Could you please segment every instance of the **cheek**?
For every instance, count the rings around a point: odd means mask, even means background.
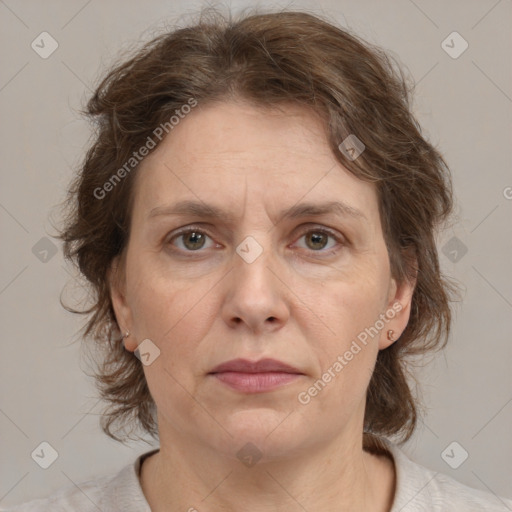
[[[337,274],[336,278],[324,282],[314,297],[310,298],[311,304],[315,305],[313,309],[329,328],[333,336],[340,341],[346,341],[356,336],[363,330],[373,325],[385,308],[387,301],[387,282],[385,269],[370,264],[363,267],[350,269]]]
[[[356,394],[359,398],[365,390],[371,376],[377,355],[380,330],[375,331],[375,326],[386,305],[386,283],[384,270],[369,265],[365,267],[364,272],[338,277],[338,281],[331,280],[325,283],[315,296],[309,295],[312,310],[307,315],[297,316],[319,363],[317,378],[323,381],[317,386],[329,388],[324,404],[334,401],[340,404]],[[323,323],[319,324],[318,317]]]
[[[338,300],[336,307],[332,305],[326,306],[324,320],[335,333],[319,337],[310,331],[309,341],[314,357],[318,362],[317,370],[308,384],[308,387],[301,390],[303,394],[298,397],[300,403],[311,402],[319,415],[326,417],[334,415],[341,421],[347,420],[352,411],[363,401],[374,367],[378,351],[378,336],[371,336],[364,330],[373,325],[380,312],[377,302],[371,304],[366,294],[362,294],[359,288],[358,293],[344,294],[329,294]]]
[[[215,281],[214,277],[194,280],[184,279],[170,279],[158,272],[150,271],[150,265],[145,265],[134,259],[132,265],[128,267],[127,279],[130,308],[133,316],[134,331],[139,342],[148,338],[159,347],[166,365],[169,369],[177,367],[176,361],[186,361],[192,357],[194,348],[207,334],[214,316],[215,308],[212,304]],[[182,363],[181,368],[186,367]]]
[[[197,377],[202,373],[206,363],[203,359],[206,354],[198,353],[198,347],[209,332],[212,309],[211,298],[207,293],[213,285],[197,281],[193,286],[181,280],[173,280],[171,284],[168,279],[155,275],[141,275],[141,278],[133,288],[131,306],[136,334],[138,341],[148,338],[157,346],[160,352],[158,358],[150,365],[143,368],[151,394],[161,411],[173,411],[182,417],[195,417],[199,420],[205,421],[191,396],[197,394]],[[176,422],[176,418],[169,416],[166,421]]]
[[[179,287],[174,284],[172,288],[162,283],[162,287],[147,285],[139,287],[133,301],[134,324],[140,336],[149,337],[158,344],[182,341],[184,335],[189,339],[194,339],[201,334],[201,322],[204,322],[204,317],[201,312],[205,307],[204,297],[208,288],[198,287],[192,289],[184,287]]]

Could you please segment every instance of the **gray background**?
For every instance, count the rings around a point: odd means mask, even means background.
[[[113,62],[120,50],[150,37],[166,24],[187,23],[186,15],[205,3],[178,1],[28,1],[0,0],[1,44],[0,100],[2,169],[0,194],[1,252],[0,298],[2,337],[0,416],[1,445],[0,506],[5,506],[49,493],[62,486],[118,470],[150,447],[143,443],[124,446],[107,438],[98,427],[100,405],[91,381],[82,372],[85,365],[76,333],[83,321],[60,308],[59,297],[81,296],[60,251],[53,255],[47,241],[39,241],[53,233],[52,222],[58,222],[57,204],[63,200],[66,187],[85,149],[90,131],[78,112],[104,68]],[[250,3],[268,7],[305,8],[328,16],[399,57],[417,83],[414,110],[431,141],[441,148],[454,174],[458,219],[438,240],[443,270],[464,284],[464,300],[457,308],[453,335],[447,349],[418,371],[426,406],[424,422],[404,449],[416,462],[451,475],[467,485],[512,497],[512,372],[512,314],[512,230],[511,226],[512,190],[510,129],[512,106],[510,42],[511,4],[510,0],[452,1],[397,0],[384,2],[366,0],[334,1]],[[45,471],[35,463],[30,454],[44,440],[58,451],[58,459]],[[51,56],[44,60],[30,46],[42,31],[48,31],[60,46]],[[441,42],[455,30],[469,43],[469,48],[455,60],[442,49]],[[440,453],[455,440],[469,453],[468,459],[455,470],[446,463]],[[234,12],[249,5],[248,1],[231,3]],[[463,452],[456,446],[450,460],[458,460]]]

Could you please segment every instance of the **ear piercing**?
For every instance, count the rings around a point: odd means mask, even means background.
[[[388,330],[387,332],[387,336],[388,340],[392,341],[396,341],[395,335],[393,330]]]
[[[130,336],[130,332],[128,329],[128,332],[127,330],[125,334],[124,334],[122,339],[126,338]]]

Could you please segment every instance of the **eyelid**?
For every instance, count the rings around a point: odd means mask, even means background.
[[[323,232],[330,235],[338,241],[346,243],[347,241],[343,235],[335,230],[326,226],[312,223],[307,223],[309,224],[299,226],[299,231],[300,229],[301,236],[305,233],[312,232],[316,231]]]

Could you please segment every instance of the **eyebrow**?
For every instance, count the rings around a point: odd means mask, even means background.
[[[200,218],[213,218],[218,219],[228,224],[234,221],[236,217],[228,212],[217,207],[200,201],[184,200],[171,205],[167,205],[155,207],[149,212],[148,219],[160,216],[188,216]],[[368,220],[363,212],[341,201],[332,201],[324,203],[303,203],[294,205],[287,209],[281,211],[278,215],[277,222],[286,219],[293,219],[312,216],[321,216],[332,214],[342,217],[350,217],[359,220]]]

